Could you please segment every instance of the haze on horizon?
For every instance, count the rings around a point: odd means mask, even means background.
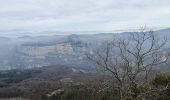
[[[0,31],[4,33],[10,31],[26,32],[41,31],[60,31],[67,32],[72,31],[76,32],[81,31],[103,31],[122,30],[135,29],[142,25],[147,25],[147,27],[156,28],[164,28],[170,26],[170,0],[113,0],[0,0]]]

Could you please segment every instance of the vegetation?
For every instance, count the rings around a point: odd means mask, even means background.
[[[148,31],[144,29],[146,28],[141,28],[139,32],[136,32],[128,34],[126,38],[122,37],[117,37],[112,40],[114,41],[106,41],[103,45],[103,47],[102,47],[97,50],[92,54],[87,54],[87,57],[97,65],[98,65],[101,70],[101,68],[105,70],[106,77],[113,77],[111,78],[106,78],[113,81],[114,79],[113,83],[108,82],[106,87],[104,88],[108,88],[112,87],[118,90],[118,96],[120,100],[131,99],[136,99],[141,95],[141,91],[140,88],[142,87],[148,86],[149,82],[150,82],[157,72],[155,72],[156,67],[157,67],[169,61],[170,55],[169,49],[166,48],[167,41],[166,37],[165,39],[159,39],[153,31]],[[161,85],[167,85],[168,81],[167,80],[164,76],[160,76],[160,79],[162,79],[160,83],[165,83]],[[159,83],[159,81],[155,81],[155,83]],[[165,82],[163,81],[167,81],[167,83]],[[150,88],[152,87],[147,87]]]
[[[107,41],[98,49],[93,53],[87,54],[87,58],[96,64],[98,69],[100,70],[99,73],[85,73],[81,71],[72,71],[71,67],[61,66],[53,66],[45,67],[37,69],[25,70],[14,70],[2,72],[0,74],[0,97],[5,98],[25,98],[29,100],[170,100],[170,72],[160,72],[160,70],[158,74],[157,68],[161,66],[166,66],[169,61],[170,55],[169,49],[166,47],[167,39],[160,39],[155,35],[153,31],[146,31],[143,27],[139,32],[128,34],[126,38],[122,37],[117,37],[112,40],[114,41]]]
[[[1,82],[8,83],[6,84],[13,83],[17,83],[31,77],[38,73],[40,73],[40,71],[36,70],[13,70],[9,71],[5,71],[0,73],[0,76]]]

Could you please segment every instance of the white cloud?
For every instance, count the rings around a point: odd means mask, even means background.
[[[170,19],[169,21],[170,13],[170,0],[114,0],[0,0],[0,30],[21,30],[30,31],[37,30],[41,31],[46,30],[71,31],[80,31],[107,30],[105,31],[114,30],[119,30],[123,29],[136,28],[141,25],[146,25],[150,27],[159,27],[170,26]]]

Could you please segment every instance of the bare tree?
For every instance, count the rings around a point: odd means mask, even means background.
[[[167,40],[166,38],[162,39],[159,39],[156,34],[152,31],[146,31],[146,29],[145,28],[141,28],[139,32],[136,32],[124,35],[119,35],[119,37],[115,37],[112,41],[108,41],[104,43],[103,43],[102,47],[95,51],[91,54],[87,54],[88,59],[89,59],[97,64],[100,68],[104,68],[107,73],[108,71],[107,76],[112,77],[116,81],[111,85],[119,91],[120,99],[120,100],[124,100],[123,99],[127,97],[125,96],[132,95],[135,97],[137,96],[136,89],[137,91],[138,86],[140,86],[148,83],[150,73],[151,73],[152,69],[159,65],[167,62],[169,58],[170,54],[168,50],[166,50],[166,46]]]

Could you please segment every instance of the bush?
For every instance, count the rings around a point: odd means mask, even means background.
[[[14,87],[10,87],[8,88],[1,88],[0,91],[0,97],[4,98],[8,98],[19,97],[22,95],[22,91],[19,89]]]
[[[155,79],[153,79],[151,83],[153,83],[151,84],[158,88],[159,87],[166,87],[167,85],[170,81],[170,75],[165,73],[166,74],[157,75]]]

